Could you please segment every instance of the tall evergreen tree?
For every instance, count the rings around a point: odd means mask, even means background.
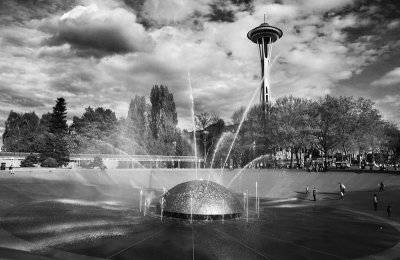
[[[68,127],[66,118],[67,112],[66,104],[65,99],[61,97],[56,99],[56,104],[53,108],[49,124],[49,132],[44,134],[44,140],[41,153],[40,159],[42,163],[48,158],[52,158],[56,160],[58,166],[66,166],[69,161],[69,152],[67,139],[68,131]]]
[[[53,108],[53,111],[52,116],[50,122],[50,133],[56,134],[60,134],[64,135],[68,133],[68,127],[66,118],[67,116],[67,111],[65,99],[62,97],[58,98],[57,97],[56,104]]]

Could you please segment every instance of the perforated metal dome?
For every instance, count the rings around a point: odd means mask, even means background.
[[[236,197],[227,189],[225,187],[214,182],[208,182],[205,180],[194,180],[176,185],[163,196],[164,200],[163,210],[164,215],[173,217],[182,218],[206,219],[209,218],[215,219],[224,218],[235,218],[240,217],[243,211],[243,207]]]

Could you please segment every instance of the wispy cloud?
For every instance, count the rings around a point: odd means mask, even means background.
[[[390,71],[380,78],[376,80],[371,83],[374,86],[384,86],[399,85],[400,83],[400,67],[398,67]]]

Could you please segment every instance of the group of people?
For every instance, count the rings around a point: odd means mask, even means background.
[[[307,167],[306,166],[308,172],[312,172],[310,171],[317,172],[321,172],[325,171],[326,167],[325,166],[323,163],[314,162],[313,164],[312,162],[308,164]]]
[[[344,184],[343,183],[339,183],[340,194],[341,200],[344,200],[344,197],[346,188]],[[378,198],[376,194],[374,194],[373,197],[374,210],[377,211],[378,209]],[[388,205],[386,210],[387,212],[387,216],[390,217],[391,217],[391,207],[392,206]],[[384,185],[382,181],[381,181],[378,186],[379,186],[379,191],[382,192],[384,191]],[[316,201],[316,195],[317,191],[315,187],[314,187],[312,192],[313,196],[313,200]],[[309,191],[309,186],[307,185],[305,194],[308,195]]]
[[[374,194],[373,197],[374,210],[377,211],[378,209],[378,198],[376,194]],[[384,185],[382,181],[378,184],[379,188],[379,191],[382,192],[384,191]],[[389,217],[391,217],[391,207],[389,204],[386,209],[387,215]]]
[[[317,191],[315,187],[314,187],[312,192],[313,194],[313,200],[316,201],[316,195]],[[309,190],[309,186],[307,186],[306,189],[306,193],[308,196]]]

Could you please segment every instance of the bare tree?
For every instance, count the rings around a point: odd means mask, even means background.
[[[209,126],[215,123],[219,120],[219,117],[217,115],[208,113],[209,112],[202,112],[204,113],[197,114],[195,117],[195,125],[197,130],[204,130]]]
[[[206,163],[208,154],[211,149],[212,149],[214,142],[214,138],[211,137],[213,136],[209,136],[209,132],[205,129],[210,126],[217,123],[220,120],[218,116],[214,114],[211,114],[207,112],[202,112],[204,113],[197,114],[195,117],[195,125],[197,130],[201,131],[201,133],[200,140],[203,146],[204,163],[204,167],[206,167]]]

